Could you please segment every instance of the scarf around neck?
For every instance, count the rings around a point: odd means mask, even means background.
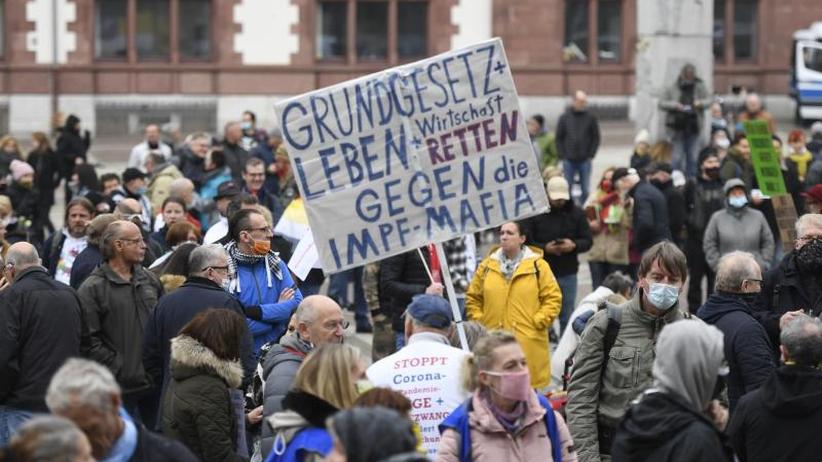
[[[272,287],[272,281],[271,277],[272,273],[279,281],[283,279],[282,272],[280,266],[281,259],[279,257],[277,252],[270,251],[265,255],[252,255],[244,253],[240,251],[236,241],[231,241],[226,246],[226,251],[229,257],[228,265],[229,267],[229,274],[233,275],[233,279],[230,286],[233,291],[236,286],[236,292],[241,292],[240,281],[238,274],[238,265],[251,266],[257,263],[261,260],[264,260],[266,268],[267,287]]]

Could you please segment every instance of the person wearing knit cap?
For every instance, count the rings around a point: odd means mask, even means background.
[[[684,245],[684,228],[686,219],[685,210],[685,202],[682,192],[675,186],[673,178],[673,170],[671,164],[663,162],[656,162],[650,165],[647,172],[648,181],[663,193],[666,199],[668,214],[668,220],[670,232],[673,242],[677,244],[681,249]]]
[[[34,186],[34,170],[28,163],[18,160],[13,160],[10,164],[10,170],[12,181],[8,186],[5,193],[11,201],[13,209],[18,219],[17,231],[21,231],[25,230],[26,235],[25,240],[30,241],[33,239],[37,240],[37,245],[42,243],[43,236],[35,236],[31,233],[38,228],[34,222],[37,215],[38,203],[38,194]]]

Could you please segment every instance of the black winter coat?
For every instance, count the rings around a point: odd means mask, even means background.
[[[87,152],[91,144],[90,133],[86,130],[82,136],[76,126],[80,121],[74,116],[68,116],[65,127],[61,128],[60,132],[56,145],[56,153],[60,163],[60,170],[62,178],[70,178],[76,164],[76,159],[80,158],[86,161],[87,156]]]
[[[642,179],[629,193],[634,200],[633,209],[633,224],[634,244],[637,251],[641,254],[658,242],[671,239],[668,217],[668,209],[665,197],[659,190],[649,183]]]
[[[417,249],[390,257],[381,261],[380,274],[380,293],[388,302],[388,308],[392,321],[392,327],[397,332],[404,332],[404,322],[402,315],[415,295],[422,294],[431,283]],[[421,252],[430,268],[428,248],[420,248]]]
[[[5,193],[10,199],[14,212],[17,217],[26,218],[33,221],[37,217],[38,201],[38,197],[39,193],[36,188],[24,188],[17,181],[13,181],[7,188]]]
[[[665,197],[668,213],[669,231],[674,243],[681,245],[684,241],[684,233],[686,218],[686,213],[685,202],[683,194],[673,184],[673,180],[666,183],[652,184],[662,192]]]
[[[175,441],[152,432],[141,425],[137,425],[137,445],[133,454],[128,462],[199,462],[198,458],[194,456],[189,449],[179,442]]]
[[[742,397],[727,427],[727,434],[740,462],[786,462],[819,460],[822,453],[822,438],[819,438],[819,424],[822,420],[822,371],[816,368],[783,365],[774,371],[759,389]]]
[[[226,166],[230,169],[233,181],[238,185],[243,184],[242,175],[246,162],[249,158],[249,154],[243,147],[238,144],[232,144],[225,142],[222,145],[225,157]]]
[[[572,252],[560,255],[552,255],[544,254],[544,258],[551,268],[553,274],[557,277],[572,275],[578,273],[578,254],[586,252],[590,249],[593,243],[589,225],[584,211],[569,200],[562,209],[553,209],[548,213],[537,215],[527,220],[524,224],[524,233],[529,244],[544,250],[546,244],[558,239],[572,239],[577,246]]]
[[[701,249],[705,230],[712,214],[717,211],[724,209],[726,197],[723,189],[724,183],[719,179],[707,180],[700,176],[695,179],[689,180],[684,191],[687,236],[689,241],[698,242]]]
[[[777,348],[780,343],[779,337],[780,333],[779,322],[780,317],[787,312],[800,309],[814,316],[822,315],[822,275],[801,274],[796,264],[794,251],[783,257],[779,265],[766,273],[760,294],[755,303],[753,315],[764,327],[769,336],[775,354],[779,354]]]
[[[243,374],[242,367],[239,362],[220,359],[210,350],[193,338],[184,335],[174,338],[171,347],[171,381],[163,402],[162,423],[163,434],[182,442],[199,458],[205,462],[244,461],[235,452],[237,444],[237,430],[230,391],[240,386]]]
[[[103,258],[99,248],[93,244],[89,243],[85,249],[77,255],[73,263],[70,278],[70,285],[73,289],[78,290],[82,284],[95,269],[103,262]]]
[[[52,279],[41,266],[21,270],[9,288],[0,293],[0,404],[33,412],[48,412],[44,399],[51,377],[68,358],[78,356],[80,352],[82,328],[82,315],[80,301],[74,291],[65,285]]]
[[[612,449],[612,462],[709,462],[733,461],[732,456],[721,435],[706,417],[692,410],[668,393],[658,392],[643,395],[640,402],[631,406],[620,423],[616,432]]]
[[[560,159],[580,162],[590,160],[596,155],[600,142],[600,132],[597,118],[587,110],[579,111],[570,108],[561,115],[558,121],[556,133],[556,142],[558,153]]]
[[[40,207],[44,206],[47,208],[54,204],[54,190],[59,185],[60,179],[60,164],[56,154],[49,148],[43,151],[32,151],[28,154],[27,161],[35,170],[35,186],[39,193],[39,197],[38,202]]]
[[[772,354],[772,347],[764,328],[753,317],[749,306],[737,295],[726,293],[716,293],[711,295],[703,306],[698,310],[697,315],[707,323],[715,326],[724,334],[724,355],[729,367],[729,372],[726,378],[731,412],[735,408],[738,401],[742,396],[760,387],[776,367],[776,363]]]
[[[49,275],[53,277],[56,273],[56,268],[60,258],[65,240],[65,235],[62,230],[57,230],[49,236],[43,244],[42,250],[40,254],[42,258],[42,264],[47,270]]]
[[[202,311],[211,308],[221,308],[231,310],[245,316],[241,304],[234,297],[212,281],[201,277],[191,277],[176,290],[161,297],[151,317],[146,324],[143,336],[143,364],[147,373],[155,384],[162,384],[162,390],[166,390],[169,379],[170,342],[186,324]],[[254,373],[256,363],[252,350],[253,346],[251,334],[249,332],[242,344],[242,361],[246,383]]]

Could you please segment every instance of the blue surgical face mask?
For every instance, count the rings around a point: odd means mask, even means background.
[[[673,307],[679,297],[679,289],[670,285],[659,283],[650,283],[647,296],[649,301],[659,310],[666,311]]]
[[[736,208],[740,208],[744,207],[747,203],[747,197],[745,196],[733,196],[728,198],[728,202],[732,207]]]
[[[243,121],[241,125],[242,130],[247,131],[245,130],[250,130],[252,127],[252,123],[249,121]]]
[[[139,195],[143,195],[146,194],[147,190],[147,187],[143,186],[136,189],[135,194]]]

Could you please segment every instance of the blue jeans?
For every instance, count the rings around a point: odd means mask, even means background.
[[[329,280],[328,295],[331,298],[335,300],[344,308],[349,302],[348,297],[348,285],[351,279],[351,274],[353,270],[347,270],[331,275]]]
[[[589,194],[589,187],[592,165],[591,159],[583,161],[563,160],[563,170],[564,176],[572,192],[575,176],[578,174],[581,189],[581,193],[578,204],[584,204]]]
[[[396,332],[395,330],[395,341],[396,351],[398,351],[404,347],[406,343],[405,338],[405,334],[401,332]]]
[[[696,163],[697,151],[699,147],[699,133],[689,134],[681,132],[677,132],[672,139],[673,148],[672,163],[672,167],[681,171],[685,174],[687,178],[692,178],[696,176],[697,172],[697,167]]]
[[[27,411],[12,408],[5,406],[0,406],[0,447],[6,447],[8,444],[10,439],[19,427],[32,417],[32,413]]]
[[[574,309],[577,287],[577,275],[575,274],[555,278],[556,279],[562,294],[562,300],[561,311],[559,316],[560,324],[560,336],[564,331],[569,319]]]

